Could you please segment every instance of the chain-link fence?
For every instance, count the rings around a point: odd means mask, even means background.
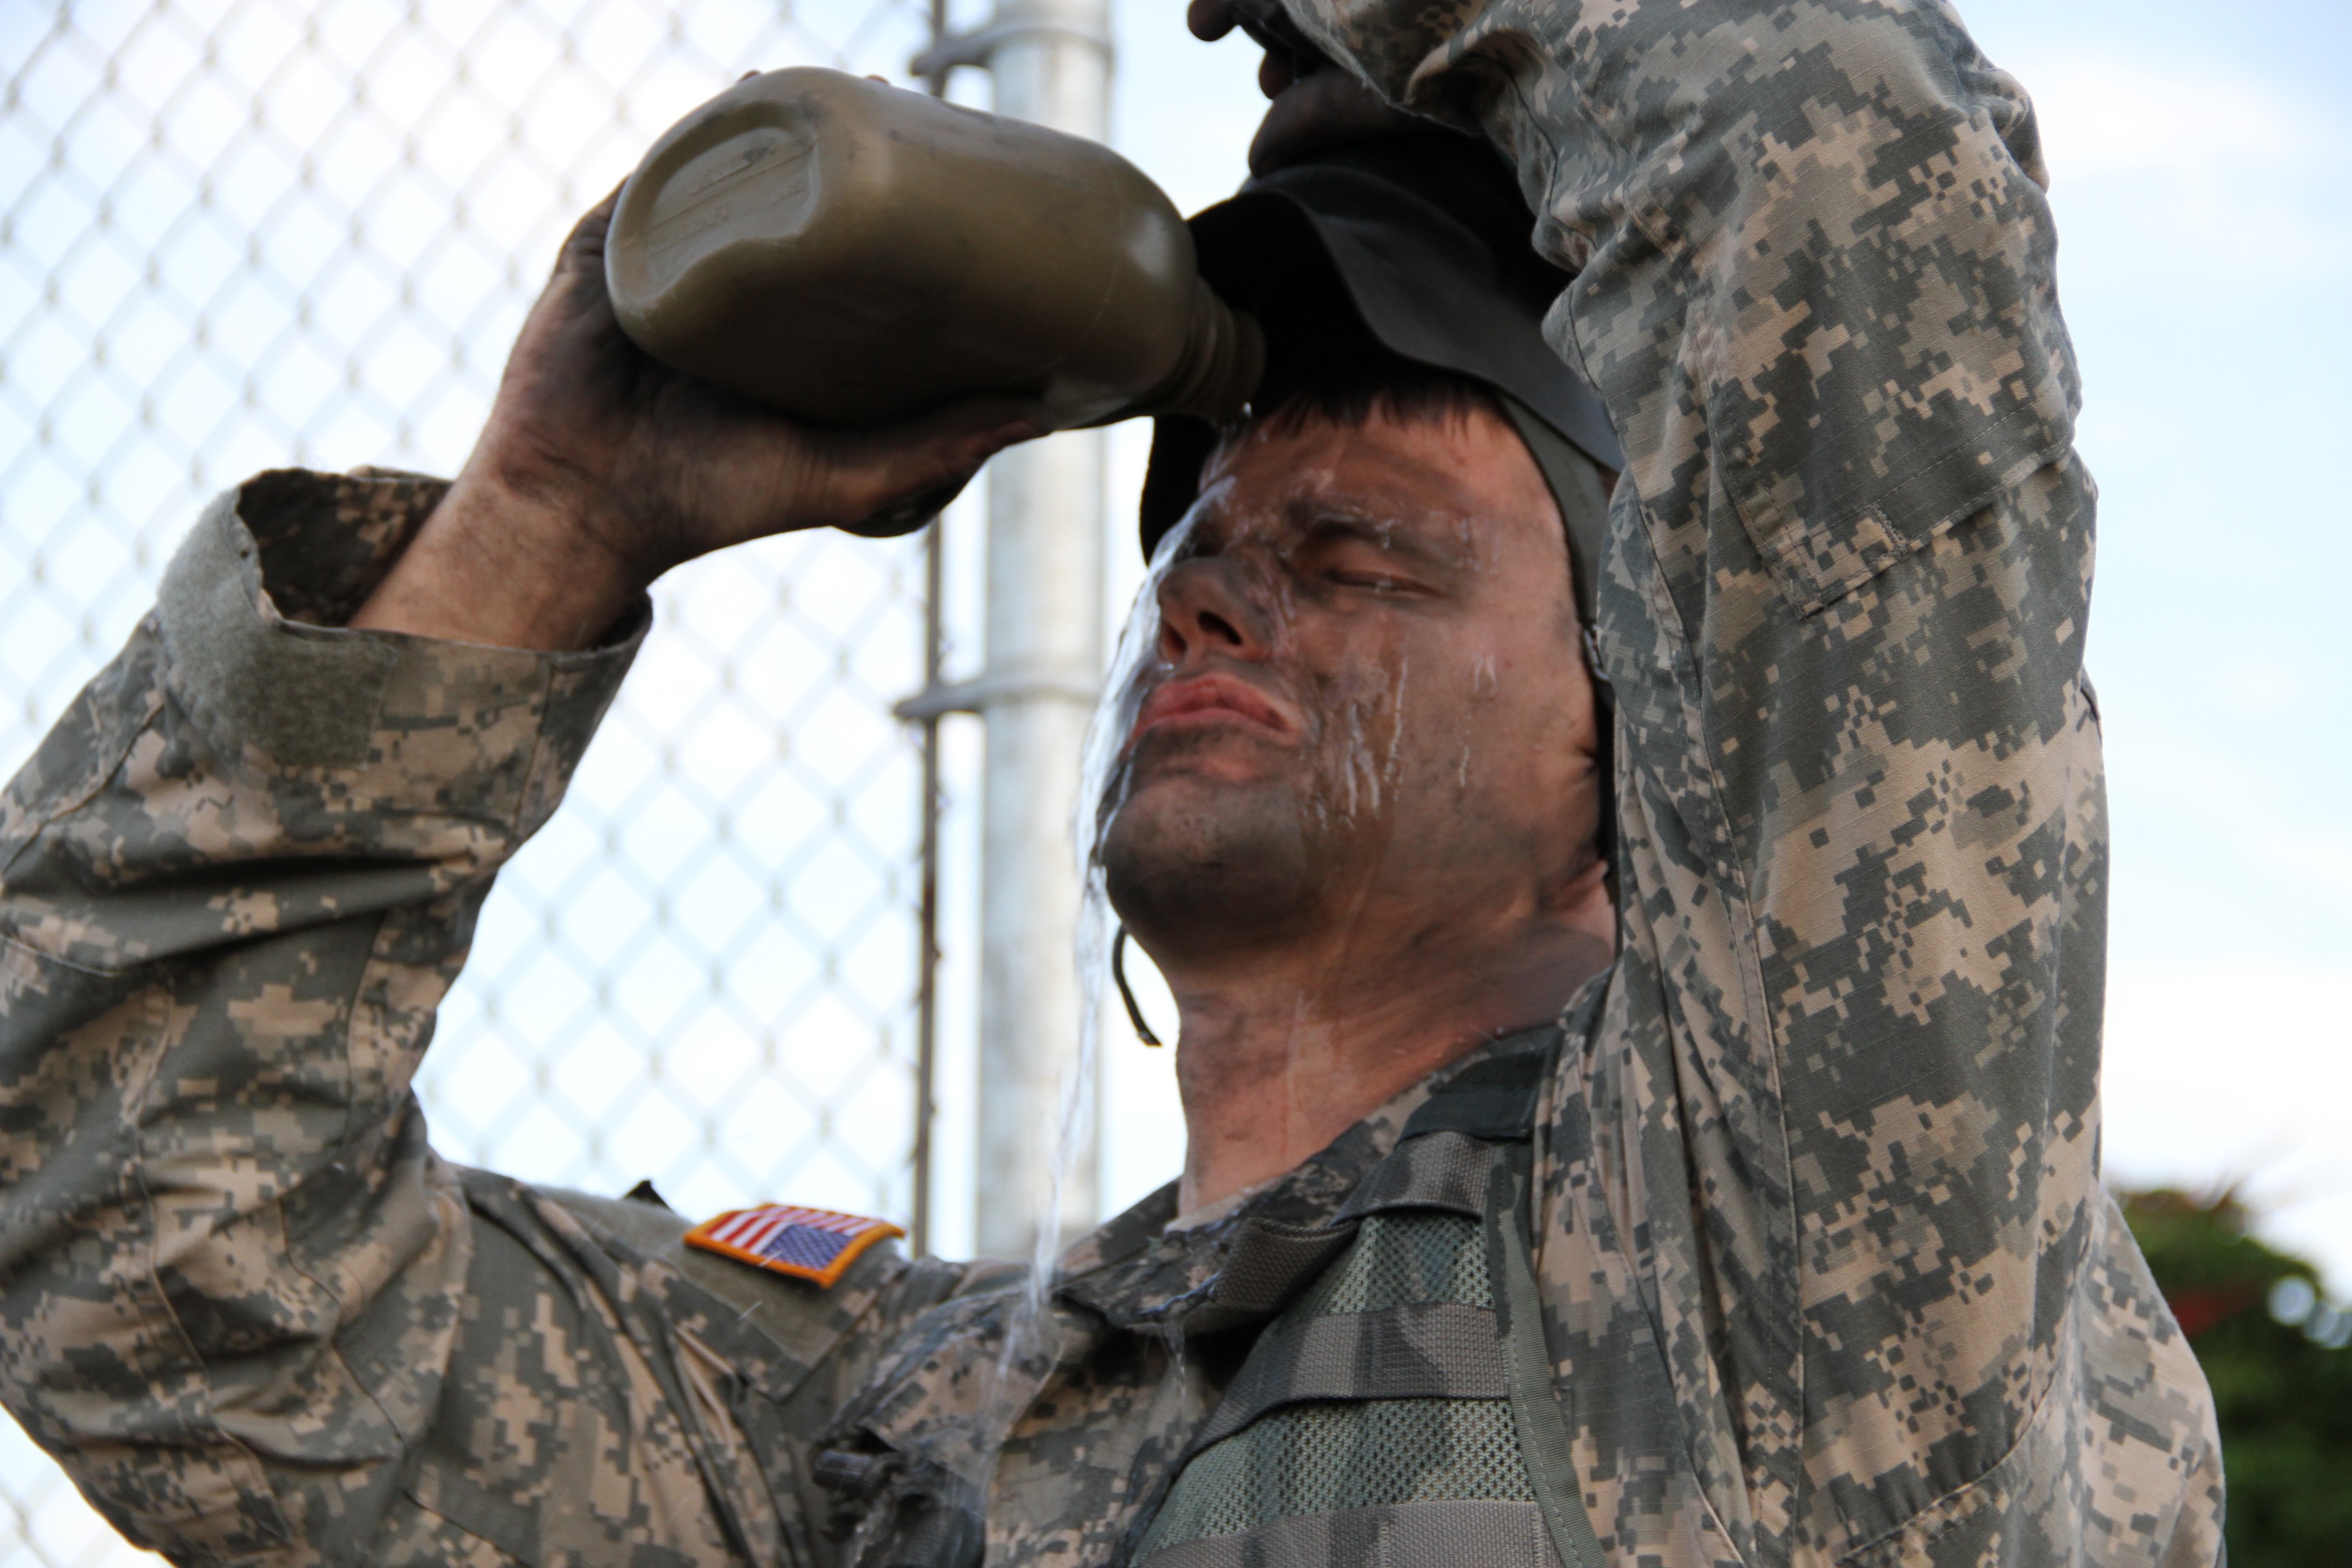
[[[470,444],[516,327],[572,218],[615,183],[664,125],[748,68],[814,62],[901,76],[930,29],[927,6],[894,0],[79,0],[41,8],[19,0],[0,15],[0,761],[12,772],[74,690],[121,643],[202,501],[255,469],[289,464],[455,469]],[[614,1193],[646,1176],[684,1212],[776,1196],[905,1217],[909,1212],[919,757],[888,704],[922,684],[923,564],[919,542],[878,546],[826,535],[740,550],[675,574],[656,594],[664,622],[559,816],[500,882],[421,1087],[444,1152],[538,1179]],[[131,1554],[11,1425],[0,1421],[0,1568],[95,1563]]]

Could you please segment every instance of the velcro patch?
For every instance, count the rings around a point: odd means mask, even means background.
[[[757,1267],[831,1287],[864,1250],[883,1240],[906,1235],[902,1228],[887,1221],[842,1212],[781,1205],[766,1205],[723,1213],[686,1233],[686,1244]]]

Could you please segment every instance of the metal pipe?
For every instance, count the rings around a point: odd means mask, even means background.
[[[982,797],[981,1032],[976,1244],[982,1257],[1026,1257],[1053,1185],[1066,1082],[1077,1065],[1082,999],[1073,960],[1080,883],[1072,847],[1071,818],[1091,700],[1076,698],[1082,679],[1097,677],[1099,665],[1103,445],[1098,434],[1057,437],[998,459],[991,479],[987,625],[990,676],[1007,679],[980,704],[986,727]],[[1058,1228],[1066,1231],[1095,1217],[1095,1162],[1090,1135],[1064,1163]]]
[[[1084,737],[1102,661],[1106,445],[1101,432],[1071,432],[1017,448],[997,458],[990,468],[985,678],[972,685],[986,731],[982,818],[982,964],[976,1242],[981,1256],[1027,1257],[1052,1187],[1065,1083],[1077,1064],[1082,997],[1073,961],[1080,886],[1070,831]],[[999,0],[992,24],[971,41],[992,69],[996,111],[1101,141],[1107,136],[1110,59],[1105,0]],[[1057,1229],[1066,1232],[1095,1219],[1097,1162],[1090,1134],[1066,1163]]]

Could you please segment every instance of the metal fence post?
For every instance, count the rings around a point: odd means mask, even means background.
[[[1026,1257],[1053,1185],[1064,1086],[1077,1063],[1082,1001],[1072,962],[1079,892],[1069,830],[1084,739],[1102,663],[1105,439],[1099,432],[1069,432],[1002,454],[990,468],[984,676],[957,690],[954,706],[981,714],[986,726],[982,812],[981,999],[975,1242],[982,1256]],[[940,44],[914,67],[924,75],[958,64],[986,65],[992,72],[996,111],[1097,140],[1106,139],[1111,56],[1106,0],[1003,0],[982,29]],[[1094,1219],[1096,1164],[1090,1131],[1064,1168],[1060,1219],[1064,1230]]]
[[[982,1256],[1021,1256],[1031,1247],[1052,1186],[1065,1081],[1077,1065],[1082,998],[1072,959],[1081,878],[1073,859],[1071,824],[1086,730],[1102,662],[1106,437],[1090,431],[1067,433],[1003,455],[991,472],[986,628],[988,668],[994,689],[982,702],[987,741],[982,801],[982,951],[976,1243]],[[1107,138],[1110,62],[1105,0],[999,0],[991,62],[997,110],[1099,141]],[[1089,1117],[1064,1170],[1058,1224],[1064,1231],[1095,1218],[1096,1159]]]

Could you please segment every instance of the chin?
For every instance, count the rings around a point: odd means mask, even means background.
[[[1305,814],[1293,792],[1269,783],[1238,784],[1187,770],[1160,773],[1134,785],[1102,834],[1100,855],[1110,905],[1137,940],[1154,954],[1207,951],[1252,944],[1291,925],[1315,900],[1314,857]]]

